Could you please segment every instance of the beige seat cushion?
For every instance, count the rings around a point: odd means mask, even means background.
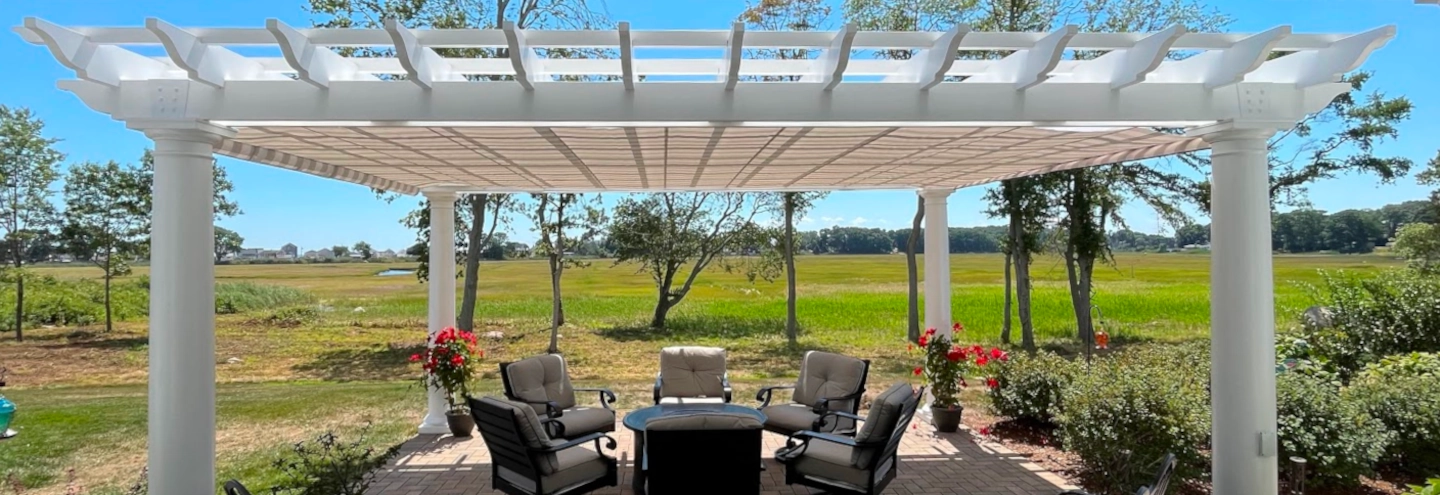
[[[807,444],[803,453],[793,462],[789,468],[804,476],[846,486],[857,491],[864,491],[870,484],[870,472],[855,466],[851,461],[855,454],[851,447],[822,440],[812,439]],[[890,469],[891,461],[887,461],[878,472],[882,474]]]
[[[615,411],[601,408],[580,407],[566,410],[560,418],[556,418],[565,428],[564,433],[566,437],[575,437],[590,433],[615,431]]]
[[[850,395],[859,390],[866,370],[866,365],[862,360],[837,354],[817,351],[808,351],[802,363],[802,371],[793,394],[794,402],[814,407],[820,399]],[[833,410],[851,411],[853,406],[851,401],[826,403],[826,407]]]
[[[887,442],[893,433],[908,401],[918,400],[915,396],[914,389],[907,383],[902,382],[894,385],[878,396],[872,404],[863,426],[855,437],[856,443],[880,443]],[[867,465],[878,452],[878,448],[857,448],[853,465]]]
[[[531,404],[538,413],[546,414],[545,405],[532,403],[554,402],[558,408],[565,410],[576,406],[576,399],[564,360],[560,355],[548,354],[528,358],[509,364],[506,369],[512,393],[518,398]]]
[[[587,483],[607,475],[608,471],[608,464],[602,455],[587,447],[573,447],[553,454],[557,469],[547,474],[541,474],[541,483],[545,489],[545,493],[556,493],[568,488]],[[499,466],[498,471],[500,477],[532,493],[536,491],[535,483],[523,475]]]
[[[724,390],[723,381],[726,370],[726,353],[724,349],[709,347],[667,347],[661,351],[660,364],[661,397],[723,397]]]
[[[747,414],[715,412],[694,412],[696,413],[669,415],[652,418],[646,422],[645,431],[685,431],[708,430],[751,430],[760,429],[763,425],[755,416]]]
[[[718,397],[662,397],[659,404],[724,404],[724,399],[722,395]]]
[[[819,415],[814,413],[811,407],[793,403],[765,407],[760,411],[767,416],[766,424],[775,427],[793,432],[810,430]]]

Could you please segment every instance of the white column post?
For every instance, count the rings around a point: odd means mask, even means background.
[[[1213,488],[1216,495],[1275,495],[1278,489],[1277,426],[1274,338],[1274,302],[1267,138],[1274,133],[1269,129],[1223,129],[1202,134],[1212,147],[1211,244],[1211,367]]]
[[[186,129],[148,129],[144,132],[155,142],[152,222],[149,350],[148,443],[149,493],[157,495],[213,493],[215,488],[216,435],[213,230],[213,151],[221,136],[212,131],[193,127]]]
[[[455,226],[454,222],[456,194],[447,192],[426,192],[425,196],[429,199],[430,233],[428,268],[428,330],[427,343],[433,343],[434,337],[439,331],[456,323],[456,305]],[[443,390],[431,386],[427,392],[427,413],[419,429],[420,434],[442,434],[449,431],[445,415],[448,409]]]
[[[925,324],[927,328],[935,328],[940,335],[950,336],[952,322],[951,311],[951,287],[947,204],[949,195],[953,193],[955,189],[945,188],[925,188],[918,192],[925,200],[924,213],[924,298]]]

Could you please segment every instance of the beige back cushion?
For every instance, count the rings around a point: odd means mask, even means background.
[[[726,353],[724,349],[709,347],[667,347],[662,350],[660,360],[661,397],[723,397],[723,380],[726,370]]]
[[[794,392],[794,402],[809,406],[815,406],[817,401],[824,398],[844,396],[855,393],[861,386],[861,380],[865,373],[866,365],[862,360],[837,354],[817,351],[808,351],[805,356],[802,365],[802,371]],[[850,401],[826,403],[826,407],[833,410],[850,411],[852,406]]]
[[[646,422],[645,431],[684,431],[707,430],[755,430],[763,428],[763,423],[752,415],[733,413],[711,412],[697,412],[695,413],[663,416],[652,418]]]
[[[917,400],[913,388],[907,383],[902,382],[894,385],[876,397],[870,409],[864,425],[855,437],[856,443],[883,443],[889,440],[902,414],[907,401]],[[856,448],[852,460],[856,466],[866,466],[881,447]]]
[[[563,359],[560,355],[548,354],[528,358],[509,364],[507,370],[511,389],[517,398],[529,402],[542,402],[553,401],[561,409],[573,408],[576,404],[575,394]],[[544,404],[530,404],[539,413],[546,413]]]

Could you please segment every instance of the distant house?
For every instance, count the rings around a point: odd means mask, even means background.
[[[283,253],[281,257],[289,259],[294,259],[298,258],[299,254],[298,247],[292,243],[287,243],[280,248],[280,252]]]
[[[242,248],[236,257],[239,259],[259,259],[264,251],[264,248]]]
[[[303,258],[308,259],[318,259],[318,252],[315,250],[310,250],[303,253]]]
[[[334,259],[335,257],[334,252],[327,248],[322,248],[316,252],[316,259],[325,260]]]
[[[392,259],[396,257],[396,253],[392,250],[388,249],[374,253],[374,257],[382,259]]]

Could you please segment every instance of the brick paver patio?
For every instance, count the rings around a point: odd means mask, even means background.
[[[1058,476],[999,445],[974,441],[970,433],[938,434],[917,414],[915,425],[904,437],[900,449],[901,462],[897,477],[884,493],[904,495],[1053,495],[1070,487]],[[379,472],[371,493],[382,495],[486,495],[499,494],[490,483],[491,468],[488,452],[478,434],[470,438],[455,438],[450,436],[420,435],[406,442],[398,458]],[[784,437],[766,431],[762,454],[767,470],[761,473],[762,494],[798,494],[821,493],[804,487],[784,485],[783,466],[773,460],[773,451],[784,445]],[[634,495],[630,487],[633,456],[633,439],[629,430],[617,423],[617,431],[610,435],[617,440],[617,450],[604,452],[620,461],[620,484],[594,493]]]

